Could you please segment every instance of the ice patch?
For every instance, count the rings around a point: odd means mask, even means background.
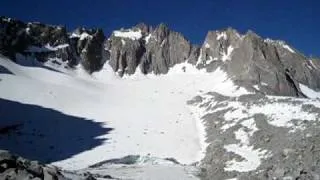
[[[121,39],[122,46],[124,46],[126,44],[125,40]]]
[[[254,149],[254,147],[250,146],[245,146],[247,145],[242,146],[238,144],[231,144],[229,145],[225,145],[224,147],[228,152],[232,152],[240,156],[246,160],[239,161],[232,159],[234,160],[228,161],[226,163],[226,167],[223,169],[226,171],[249,172],[255,170],[260,166],[261,162],[261,158],[267,157],[266,156],[268,151],[259,149]]]
[[[313,62],[313,60],[309,60],[309,61],[311,65],[314,69],[318,69],[318,68]]]
[[[250,108],[249,111],[250,114],[256,114],[260,113],[265,114],[269,117],[273,119],[268,122],[272,125],[279,127],[289,127],[293,126],[291,121],[293,118],[296,119],[308,120],[309,121],[314,120],[318,117],[316,116],[318,115],[304,111],[301,110],[302,106],[303,105],[292,105],[287,103],[283,103],[277,102],[279,103],[271,103],[264,105],[258,106],[260,105],[255,105]],[[281,109],[281,111],[278,110]]]
[[[251,136],[255,133],[254,132],[258,131],[258,128],[256,126],[255,120],[252,118],[249,119],[242,122],[241,121],[241,125],[247,128],[248,130],[249,136]]]
[[[304,95],[305,94],[307,97],[312,98],[316,99],[314,98],[320,98],[320,92],[318,92],[312,89],[307,86],[300,83],[299,85],[300,89]]]
[[[222,52],[222,56],[221,60],[224,62],[228,60],[231,60],[231,56],[234,49],[231,45],[227,48],[227,52],[225,53],[226,52]]]
[[[215,61],[219,59],[215,57],[214,59],[212,56],[211,57],[210,55],[208,60],[206,60],[206,63],[207,65],[213,63],[211,62]]]
[[[226,40],[227,39],[227,35],[226,32],[217,32],[217,40],[223,39]]]
[[[113,34],[115,37],[128,38],[133,40],[137,40],[141,39],[142,35],[141,30],[135,31],[134,31],[130,29],[126,31],[114,31]]]
[[[266,150],[254,149],[254,147],[250,145],[250,137],[258,130],[255,124],[254,119],[248,119],[250,120],[246,120],[241,123],[243,126],[247,128],[246,131],[242,128],[238,129],[235,133],[235,138],[241,142],[237,144],[233,144],[225,145],[224,147],[228,152],[232,152],[244,158],[246,160],[239,161],[233,160],[226,162],[226,166],[224,170],[229,171],[248,172],[256,169],[260,166],[261,162],[261,159],[266,157],[267,153],[267,151]]]
[[[42,52],[47,52],[54,51],[68,47],[69,47],[69,44],[63,44],[56,46],[51,46],[48,44],[43,47],[31,46],[29,46],[25,52],[33,52],[37,53]]]
[[[11,22],[11,18],[3,18],[2,20],[6,22]]]
[[[45,46],[46,48],[51,50],[54,51],[58,50],[59,49],[63,49],[69,47],[69,44],[60,44],[62,45],[58,45],[53,47],[54,46],[47,45]]]
[[[30,34],[30,27],[27,27],[26,29],[26,33],[29,34]]]
[[[200,51],[200,52],[196,65],[197,66],[202,63],[202,57],[203,55],[202,54],[203,52],[201,48]]]
[[[292,53],[295,53],[295,51],[289,46],[285,44],[284,46],[283,44],[283,48],[287,49],[288,50]]]
[[[145,37],[146,44],[148,44],[151,37],[152,36],[151,33],[149,35]]]
[[[295,53],[295,51],[288,45],[283,41],[279,40],[273,40],[268,38],[263,41],[266,43],[270,43],[275,45],[279,45],[286,49],[292,53]]]
[[[73,33],[68,37],[73,38],[79,38],[81,36],[79,34]]]
[[[166,39],[164,39],[161,43],[161,45],[159,46],[163,47],[166,42]]]
[[[91,35],[90,35],[86,32],[85,32],[81,34],[79,38],[79,40],[83,40],[89,37],[91,37]]]

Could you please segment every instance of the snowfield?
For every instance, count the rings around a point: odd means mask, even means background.
[[[101,71],[89,76],[79,67],[73,71],[63,70],[64,73],[57,72],[42,68],[21,66],[5,58],[0,58],[0,65],[14,74],[0,74],[0,98],[25,104],[36,105],[58,111],[64,114],[79,117],[101,123],[107,128],[113,128],[110,132],[95,138],[103,140],[102,144],[75,155],[69,158],[51,163],[69,170],[81,169],[107,159],[118,158],[128,155],[138,155],[165,158],[173,157],[181,163],[186,164],[197,162],[203,158],[206,145],[204,128],[200,121],[190,110],[186,102],[198,93],[205,92],[213,90],[226,95],[234,95],[247,93],[244,89],[238,88],[229,80],[224,72],[219,69],[212,73],[198,70],[190,64],[184,63],[177,65],[166,75],[143,75],[138,72],[132,76],[120,78],[113,72],[107,63]],[[25,146],[24,142],[17,137],[16,145],[19,149]],[[47,136],[56,137],[55,131]],[[68,141],[68,137],[66,137],[60,141]],[[41,153],[50,154],[50,150]]]
[[[304,94],[312,99],[258,95],[249,92],[243,88],[234,85],[225,72],[219,68],[209,74],[203,69],[199,70],[189,63],[176,64],[166,75],[156,75],[152,74],[144,75],[137,70],[134,75],[119,77],[106,62],[101,71],[89,75],[79,65],[73,69],[65,67],[65,63],[56,58],[42,64],[29,57],[22,59],[18,55],[23,66],[0,56],[0,113],[5,116],[0,125],[23,124],[22,130],[1,138],[0,149],[7,149],[19,153],[23,153],[44,160],[54,158],[47,161],[68,171],[88,172],[102,176],[109,175],[119,178],[130,179],[175,179],[179,176],[183,179],[199,179],[195,175],[199,173],[199,168],[195,165],[202,160],[210,159],[210,153],[223,151],[226,157],[216,157],[218,163],[209,165],[220,167],[224,172],[229,173],[228,178],[235,177],[234,173],[248,173],[257,171],[272,156],[280,150],[275,146],[267,146],[259,144],[255,137],[265,131],[265,126],[271,127],[272,131],[283,132],[286,128],[290,134],[302,132],[320,117],[319,110],[319,93],[300,83],[300,89]],[[113,164],[103,163],[115,159],[119,159],[129,155],[140,155],[139,161],[131,164]],[[217,149],[206,152],[206,147],[216,140],[221,142]],[[99,166],[89,167],[98,163]],[[286,147],[284,143],[279,145]]]

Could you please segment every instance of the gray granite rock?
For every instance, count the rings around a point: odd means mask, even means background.
[[[307,180],[319,179],[320,175],[319,163],[320,161],[319,130],[320,124],[317,119],[320,117],[320,110],[317,101],[312,101],[304,99],[284,98],[273,98],[257,94],[245,95],[238,97],[230,97],[215,93],[209,93],[204,96],[198,96],[189,101],[190,105],[197,106],[208,112],[203,114],[202,119],[206,127],[208,148],[206,150],[206,155],[201,164],[201,177],[206,180],[217,179],[225,179],[234,178],[247,180],[248,179],[309,179]],[[317,118],[313,120],[300,119],[294,116],[286,115],[291,119],[288,124],[282,124],[275,114],[268,112],[271,104],[282,104],[286,107],[297,107],[297,113],[307,112],[316,116]],[[265,110],[258,112],[254,111],[250,113],[250,108],[266,106]],[[239,116],[231,119],[227,117],[232,111]],[[226,147],[233,144],[233,151]],[[250,156],[241,156],[242,152]],[[258,159],[255,159],[256,154],[260,154]],[[287,113],[285,109],[282,109],[283,113]],[[251,164],[247,165],[248,160]],[[246,136],[248,138],[241,138]]]
[[[101,29],[91,29],[87,30],[83,28],[79,28],[72,33],[74,36],[70,35],[63,26],[58,26],[48,25],[36,22],[30,23],[25,23],[21,21],[13,19],[8,20],[6,17],[0,17],[0,53],[11,58],[11,59],[15,60],[17,54],[21,54],[27,56],[35,57],[38,61],[43,62],[48,61],[49,58],[59,58],[67,62],[70,67],[77,65],[81,62],[85,70],[86,70],[90,73],[101,69],[108,56],[104,48],[105,35]],[[88,36],[83,36],[84,32]]]
[[[95,175],[88,173],[81,172],[81,173],[74,171],[66,171],[54,166],[50,165],[45,165],[40,163],[36,161],[32,161],[16,155],[14,155],[9,152],[4,150],[0,150],[0,179],[3,180],[95,180],[98,178],[103,178],[98,175]],[[107,177],[102,179],[113,179],[111,176]]]
[[[165,24],[161,24],[155,28],[149,27],[144,24],[140,24],[130,29],[122,30],[122,32],[141,32],[141,38],[135,39],[112,35],[109,40],[111,45],[110,46],[111,55],[109,63],[115,71],[120,72],[121,75],[125,73],[132,74],[136,71],[138,66],[144,74],[152,72],[156,74],[164,74],[168,72],[169,68],[177,64],[188,60],[192,62],[196,59],[197,53],[197,49],[193,48],[190,42],[179,33],[170,30]]]
[[[53,166],[46,166],[36,161],[31,161],[21,157],[16,156],[11,154],[7,151],[0,150],[0,179],[24,180],[39,179],[49,179],[60,180],[64,180],[68,179],[66,178],[61,174],[61,170]]]
[[[246,87],[258,85],[261,92],[267,94],[290,96],[297,96],[304,97],[304,96],[299,87],[300,83],[315,89],[319,89],[319,71],[316,60],[311,61],[299,52],[288,45],[284,42],[267,39],[262,38],[250,30],[244,35],[239,34],[236,30],[230,28],[220,31],[209,31],[200,51],[200,55],[197,62],[197,66],[201,68],[206,67],[212,67],[212,64],[217,64],[216,68],[221,68],[239,85]],[[209,71],[215,70],[214,68]]]

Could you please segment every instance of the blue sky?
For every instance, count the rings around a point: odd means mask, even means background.
[[[320,1],[316,0],[207,0],[158,0],[154,1],[148,0],[59,0],[52,1],[39,0],[0,0],[0,15],[8,16],[20,19],[26,21],[38,21],[51,24],[58,24],[65,25],[70,29],[80,26],[91,27],[101,27],[108,35],[112,30],[124,27],[130,27],[140,22],[144,22],[151,25],[156,25],[162,22],[166,23],[171,29],[181,32],[193,43],[201,44],[208,30],[214,30],[228,27],[232,27],[243,33],[250,29],[254,31],[261,36],[284,40],[307,55],[311,55],[320,56]]]

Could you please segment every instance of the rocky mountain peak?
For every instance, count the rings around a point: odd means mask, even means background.
[[[9,56],[11,59],[19,61],[16,56],[22,57],[20,55],[43,62],[53,60],[57,58],[63,62],[67,62],[68,66],[72,67],[80,63],[84,66],[85,70],[91,73],[101,68],[106,59],[102,59],[106,53],[102,51],[105,38],[102,29],[92,29],[88,30],[83,28],[79,28],[70,35],[64,26],[56,26],[39,23],[26,23],[16,20],[4,17],[1,17],[0,22],[0,35],[1,39],[0,44],[0,50],[2,55]]]
[[[140,23],[139,23],[133,27],[133,29],[138,28],[136,29],[140,29],[143,34],[147,34],[152,31],[152,27],[142,22]]]
[[[132,74],[136,72],[136,70],[146,73],[152,72],[156,74],[163,74],[168,72],[169,68],[178,63],[184,62],[190,57],[192,46],[190,42],[180,34],[169,29],[165,24],[159,24],[155,29],[149,28],[147,34],[146,31],[147,27],[151,27],[144,24],[140,24],[132,28],[123,30],[114,31],[110,39],[110,46],[107,48],[111,51],[110,64],[115,71],[122,75],[125,73]]]
[[[320,74],[318,61],[311,60],[283,41],[264,39],[251,30],[244,34],[240,34],[237,30],[230,27],[225,29],[208,32],[201,47],[192,44],[180,33],[173,31],[163,22],[154,28],[144,23],[140,23],[128,29],[115,30],[107,40],[101,29],[91,29],[79,28],[69,34],[64,26],[55,26],[38,23],[26,23],[1,16],[0,47],[1,53],[14,59],[17,54],[21,54],[25,56],[33,56],[38,60],[43,62],[55,58],[61,59],[71,67],[80,63],[89,73],[100,70],[106,61],[120,76],[124,74],[133,74],[140,71],[144,73],[165,74],[175,65],[184,62],[188,62],[199,68],[204,68],[210,72],[219,68],[225,71],[235,82],[253,91],[257,91],[266,94],[297,96],[303,96],[299,88],[300,83],[315,89],[320,89],[320,82],[318,78]]]
[[[170,31],[167,25],[163,23],[162,23],[158,25],[152,33],[156,38],[157,40],[162,41],[167,37],[169,36]]]
[[[217,67],[224,69],[232,79],[240,85],[245,86],[249,89],[263,93],[290,96],[304,96],[299,89],[299,84],[304,84],[313,88],[319,88],[319,84],[314,81],[319,71],[314,69],[318,66],[311,65],[307,58],[283,41],[277,41],[269,39],[264,39],[251,30],[249,30],[246,34],[242,35],[232,28],[228,28],[220,31],[209,31],[201,48],[199,57],[196,64],[198,68],[205,68],[210,71],[214,71]]]

